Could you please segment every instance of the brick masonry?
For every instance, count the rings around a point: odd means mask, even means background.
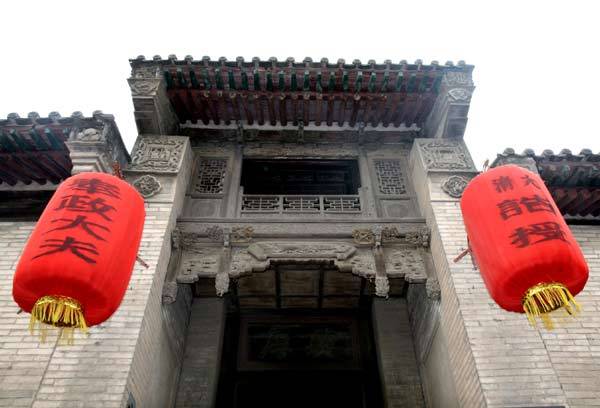
[[[135,400],[137,407],[169,407],[174,401],[181,360],[174,356],[182,356],[184,333],[192,297],[183,293],[179,302],[165,307],[161,304],[161,294],[171,249],[170,236],[179,212],[189,177],[190,151],[189,143],[185,144],[183,164],[178,174],[160,176],[162,187],[161,193],[146,201],[146,222],[139,254],[150,266],[147,270],[136,263],[128,290],[118,311],[105,323],[91,328],[89,337],[77,335],[73,346],[58,344],[56,335],[50,334],[46,343],[40,344],[39,339],[28,334],[29,313],[18,314],[11,292],[13,275],[18,257],[35,223],[0,223],[0,230],[0,344],[0,406],[13,407],[125,407],[129,399]],[[175,331],[180,333],[179,340],[171,337]]]
[[[596,226],[570,226],[582,247],[591,270],[590,281],[577,299],[583,303],[584,311],[578,319],[558,318],[558,328],[551,332],[530,327],[524,315],[506,312],[498,307],[489,296],[478,271],[474,269],[468,257],[455,264],[451,260],[466,247],[466,238],[458,200],[444,194],[440,187],[442,180],[449,175],[426,170],[415,146],[411,156],[411,163],[421,207],[432,230],[431,250],[441,290],[440,327],[445,336],[460,405],[465,407],[478,406],[501,407],[561,406],[580,407],[600,405],[600,364],[598,342],[600,331],[599,305],[600,293],[600,229]]]

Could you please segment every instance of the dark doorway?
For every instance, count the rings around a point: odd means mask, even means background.
[[[222,356],[222,361],[217,401],[217,407],[247,408],[262,407],[321,408],[341,407],[348,408],[374,408],[382,406],[381,391],[372,335],[369,298],[365,298],[356,309],[286,310],[234,310],[228,314]]]

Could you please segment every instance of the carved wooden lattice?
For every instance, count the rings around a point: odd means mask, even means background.
[[[406,186],[404,177],[402,173],[401,165],[399,160],[375,160],[374,162],[380,194],[399,195],[406,193]]]
[[[200,159],[198,167],[198,173],[194,187],[194,192],[202,194],[218,194],[223,193],[224,182],[227,165],[227,159]]]

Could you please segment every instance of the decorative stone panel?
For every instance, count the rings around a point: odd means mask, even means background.
[[[416,143],[420,151],[425,167],[429,170],[458,171],[476,171],[475,167],[471,159],[462,142],[458,140],[448,140],[438,139],[434,140],[426,139],[417,139]]]
[[[391,195],[399,195],[406,194],[406,183],[402,171],[400,160],[374,160],[374,164],[378,185],[378,192],[382,194]]]
[[[177,173],[181,165],[185,144],[188,137],[172,136],[163,136],[157,137],[153,136],[139,137],[133,152],[131,167],[127,170],[137,172],[164,173]]]
[[[227,168],[227,159],[203,159],[205,158],[199,160],[197,174],[194,183],[193,192],[197,194],[222,194],[224,191],[224,184]]]

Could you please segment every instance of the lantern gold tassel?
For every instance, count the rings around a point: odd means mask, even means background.
[[[528,289],[523,298],[523,308],[532,326],[536,327],[536,317],[540,317],[545,327],[550,330],[553,329],[553,323],[550,317],[549,313],[560,308],[564,308],[569,315],[573,315],[580,311],[580,307],[566,286],[560,283],[540,283]]]
[[[57,327],[62,329],[60,337],[67,340],[68,345],[73,343],[73,331],[77,328],[87,334],[87,326],[81,305],[78,301],[72,298],[64,296],[44,296],[36,301],[31,311],[31,316],[29,326],[30,333],[33,333],[36,323],[40,323],[40,331],[42,343],[46,339],[47,332],[45,324]]]

